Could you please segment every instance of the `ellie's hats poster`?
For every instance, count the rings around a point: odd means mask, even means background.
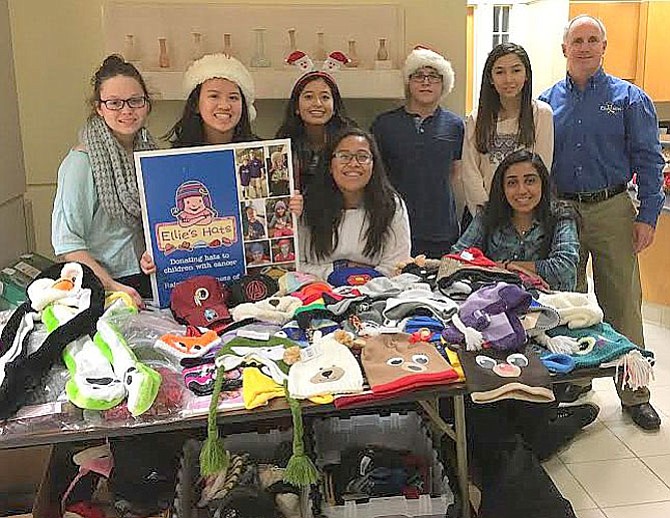
[[[290,193],[294,191],[290,140],[283,139],[222,145],[139,152],[134,154],[142,209],[145,241],[157,267],[157,273],[152,276],[153,303],[162,308],[168,306],[172,288],[181,281],[197,275],[211,275],[223,282],[236,280],[246,273],[261,272],[271,266],[278,266],[287,270],[295,270],[299,258],[296,225],[296,219],[288,210]]]

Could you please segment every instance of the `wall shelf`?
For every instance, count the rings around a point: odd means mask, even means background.
[[[370,98],[385,99],[404,99],[404,89],[401,70],[352,70],[343,69],[333,74],[336,79],[342,96],[348,99]],[[255,82],[257,99],[288,99],[295,80],[301,75],[297,70],[251,69],[250,70]],[[187,97],[182,87],[183,72],[159,71],[143,71],[142,74],[146,81],[150,93],[155,100],[183,100]]]

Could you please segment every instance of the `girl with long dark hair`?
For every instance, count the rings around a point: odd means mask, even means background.
[[[334,138],[324,151],[324,156],[330,159],[323,166],[310,188],[299,230],[302,257],[301,270],[315,274],[324,279],[339,265],[351,266],[362,265],[372,267],[386,275],[392,275],[398,263],[409,259],[411,246],[408,214],[404,203],[388,181],[375,141],[369,133],[356,128],[348,128]]]
[[[212,54],[204,56],[192,64],[184,74],[184,89],[189,92],[182,116],[166,135],[173,147],[182,147],[234,143],[260,140],[251,130],[251,122],[256,118],[255,99],[255,86],[252,76],[243,64],[234,57],[224,54]],[[289,210],[299,216],[302,211],[302,196],[298,193],[290,197]],[[142,258],[141,266],[144,273],[149,274],[156,272],[155,263],[149,255],[145,254]]]
[[[66,261],[77,261],[90,267],[99,278],[106,290],[127,292],[138,306],[142,305],[142,296],[149,296],[150,288],[147,277],[141,275],[138,258],[143,246],[140,200],[132,152],[156,149],[156,144],[144,125],[152,106],[144,80],[136,68],[118,55],[110,55],[105,59],[92,78],[91,112],[80,134],[80,143],[71,150],[60,165],[58,173],[58,184],[52,216],[52,243],[55,253]]]
[[[287,104],[284,119],[276,134],[276,138],[291,138],[294,160],[294,172],[297,188],[304,194],[322,166],[322,160],[328,163],[328,158],[323,151],[331,144],[334,136],[346,126],[357,126],[346,114],[346,110],[336,82],[330,74],[320,71],[313,71],[305,74],[296,81]]]
[[[251,130],[251,122],[257,117],[254,105],[255,97],[255,87],[252,76],[242,63],[235,58],[224,54],[210,54],[203,57],[193,63],[186,71],[184,77],[184,88],[189,93],[181,117],[164,137],[169,140],[173,147],[182,147],[252,141],[260,139]]]
[[[502,43],[493,48],[486,60],[482,80],[478,108],[467,117],[465,125],[465,140],[463,148],[463,184],[467,206],[473,215],[486,203],[491,187],[491,181],[498,164],[510,153],[520,149],[526,149],[539,155],[550,170],[553,156],[553,115],[550,105],[532,98],[532,71],[529,57],[522,46],[512,43]]]
[[[493,177],[489,200],[451,250],[460,251],[469,247],[478,247],[487,256],[505,268],[538,275],[554,290],[571,291],[575,289],[577,264],[579,260],[578,215],[571,205],[556,200],[552,192],[548,170],[540,156],[525,150],[520,150],[508,155],[499,165]]]

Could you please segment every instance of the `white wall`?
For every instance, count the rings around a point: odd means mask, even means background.
[[[18,109],[9,13],[7,0],[0,0],[0,66],[4,76],[0,84],[0,267],[5,266],[19,255],[27,250],[26,229],[24,214],[24,195],[26,188]]]
[[[565,75],[565,62],[560,48],[563,28],[568,21],[569,11],[569,0],[468,0],[468,5],[475,6],[474,15],[474,68],[473,79],[474,105],[476,106],[479,95],[484,64],[492,47],[493,9],[494,5],[511,5],[510,14],[510,41],[522,45],[529,55],[533,72],[533,93],[535,97],[545,89],[560,79]]]
[[[27,185],[25,198],[32,202],[32,215],[37,252],[51,255],[50,224],[58,165],[70,146],[75,143],[77,131],[85,117],[90,76],[104,57],[103,24],[103,8],[108,0],[0,0],[5,10],[8,2],[12,29],[13,58],[15,66]],[[417,44],[423,44],[445,53],[452,62],[456,73],[456,84],[445,105],[456,113],[463,114],[465,103],[466,51],[466,0],[282,0],[276,3],[289,4],[356,5],[369,4],[397,4],[404,10],[405,52]],[[260,116],[255,128],[261,136],[272,136],[283,116],[284,101],[264,100],[257,104]],[[183,103],[174,101],[157,102],[150,118],[150,128],[155,135],[162,135],[177,119]],[[375,114],[393,107],[393,101],[371,99],[367,100],[345,101],[352,115],[362,125],[367,126]],[[148,4],[269,4],[268,0],[142,0]],[[0,217],[0,232],[15,232],[16,225],[7,226]]]
[[[533,94],[536,96],[565,76],[566,64],[561,49],[563,30],[569,18],[569,2],[565,0],[537,0],[515,6],[513,20],[513,34],[516,42],[523,46],[529,55],[533,70]]]

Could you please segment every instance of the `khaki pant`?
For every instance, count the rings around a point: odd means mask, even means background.
[[[580,261],[577,274],[577,291],[587,292],[586,266],[590,254],[592,260],[595,294],[604,312],[605,320],[634,343],[643,348],[644,342],[641,308],[642,298],[638,259],[632,248],[633,224],[637,214],[628,193],[622,193],[602,202],[594,203],[574,203],[582,218],[582,225],[580,235]],[[618,393],[623,404],[627,406],[649,402],[649,390],[645,388],[634,391],[621,388],[620,383],[616,383]]]

